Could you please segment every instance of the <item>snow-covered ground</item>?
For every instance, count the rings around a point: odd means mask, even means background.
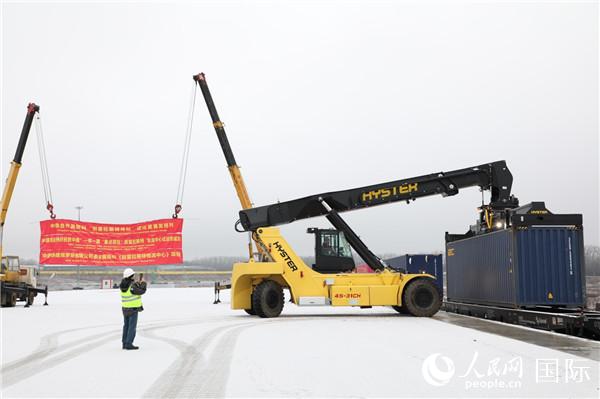
[[[136,342],[140,351],[123,351],[120,340],[122,320],[118,290],[94,290],[50,293],[48,308],[39,297],[34,308],[2,308],[2,396],[7,397],[309,397],[421,397],[426,396],[599,397],[599,365],[596,360],[453,324],[452,319],[464,316],[441,314],[431,319],[402,316],[390,309],[300,308],[287,303],[281,318],[265,320],[229,309],[228,293],[222,293],[223,304],[214,305],[212,288],[150,288],[144,299],[145,311],[140,314]],[[576,346],[582,343],[580,339],[559,337]],[[592,343],[592,351],[600,349],[600,345]]]

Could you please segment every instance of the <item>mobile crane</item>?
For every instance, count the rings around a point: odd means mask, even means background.
[[[502,218],[508,210],[518,206],[518,199],[511,195],[512,176],[504,160],[448,172],[442,172],[341,191],[329,192],[265,206],[253,207],[206,82],[205,75],[201,73],[193,77],[201,89],[243,209],[239,213],[240,218],[235,230],[249,232],[258,250],[258,261],[252,255],[248,262],[234,264],[231,282],[231,307],[266,318],[279,316],[284,306],[283,288],[289,289],[292,303],[302,306],[358,306],[362,308],[376,306],[392,306],[397,312],[426,317],[434,315],[441,307],[441,298],[431,275],[401,273],[391,269],[371,251],[339,214],[342,212],[402,201],[410,202],[418,198],[435,195],[454,196],[463,188],[475,186],[491,191],[490,203],[481,207],[480,223],[483,229],[494,230],[494,217]],[[325,216],[335,229],[307,229],[315,235],[316,245],[315,263],[311,269],[295,252],[282,236],[277,226],[317,216]],[[350,247],[377,273],[352,273],[354,262]]]
[[[12,196],[16,183],[19,171],[21,167],[23,155],[35,115],[39,112],[39,106],[33,103],[29,103],[27,109],[27,113],[15,154],[7,178],[0,204],[1,208],[0,217],[0,257],[1,261],[0,278],[0,305],[3,307],[12,307],[16,305],[17,300],[26,301],[26,307],[33,305],[34,298],[39,293],[43,293],[47,299],[47,286],[43,289],[37,288],[35,267],[24,267],[20,265],[19,257],[15,256],[3,256],[2,242],[3,230]],[[48,203],[49,211],[52,204]]]

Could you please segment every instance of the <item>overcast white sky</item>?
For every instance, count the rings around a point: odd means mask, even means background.
[[[1,154],[2,180],[7,176],[29,100],[40,104],[56,211],[60,218],[77,218],[76,205],[83,205],[82,220],[122,224],[170,216],[174,207],[193,74],[204,71],[255,205],[262,205],[326,191],[348,188],[506,159],[514,177],[513,191],[523,204],[542,200],[554,213],[583,213],[586,244],[599,244],[598,83],[598,2],[404,2],[360,1],[143,3],[23,3],[2,1],[2,43]],[[233,231],[239,206],[203,100],[198,101],[183,212],[185,258],[244,254],[246,237]],[[434,197],[349,213],[344,216],[375,252],[419,252],[443,249],[444,231],[463,233],[474,220],[481,196],[475,187],[450,198]],[[37,258],[39,241],[38,221],[46,218],[35,134],[32,130],[4,233],[4,252]],[[300,254],[311,254],[313,242],[305,232],[306,226],[329,226],[324,217],[281,228]]]

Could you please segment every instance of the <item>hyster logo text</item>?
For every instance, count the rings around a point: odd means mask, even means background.
[[[407,194],[418,190],[418,183],[414,183],[410,184],[405,184],[400,186],[396,186],[388,188],[384,188],[367,192],[362,193],[361,197],[363,202],[375,200],[381,200],[391,196],[396,196],[402,194]]]
[[[548,214],[548,211],[546,210],[532,210],[528,213],[533,214]]]
[[[281,256],[288,266],[292,271],[296,271],[298,269],[294,262],[290,257],[285,250],[278,241],[273,244],[274,245],[278,252],[280,256]]]

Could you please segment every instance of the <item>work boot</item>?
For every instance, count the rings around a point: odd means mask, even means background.
[[[135,350],[139,349],[139,347],[134,345],[128,345],[123,348],[126,350]]]

